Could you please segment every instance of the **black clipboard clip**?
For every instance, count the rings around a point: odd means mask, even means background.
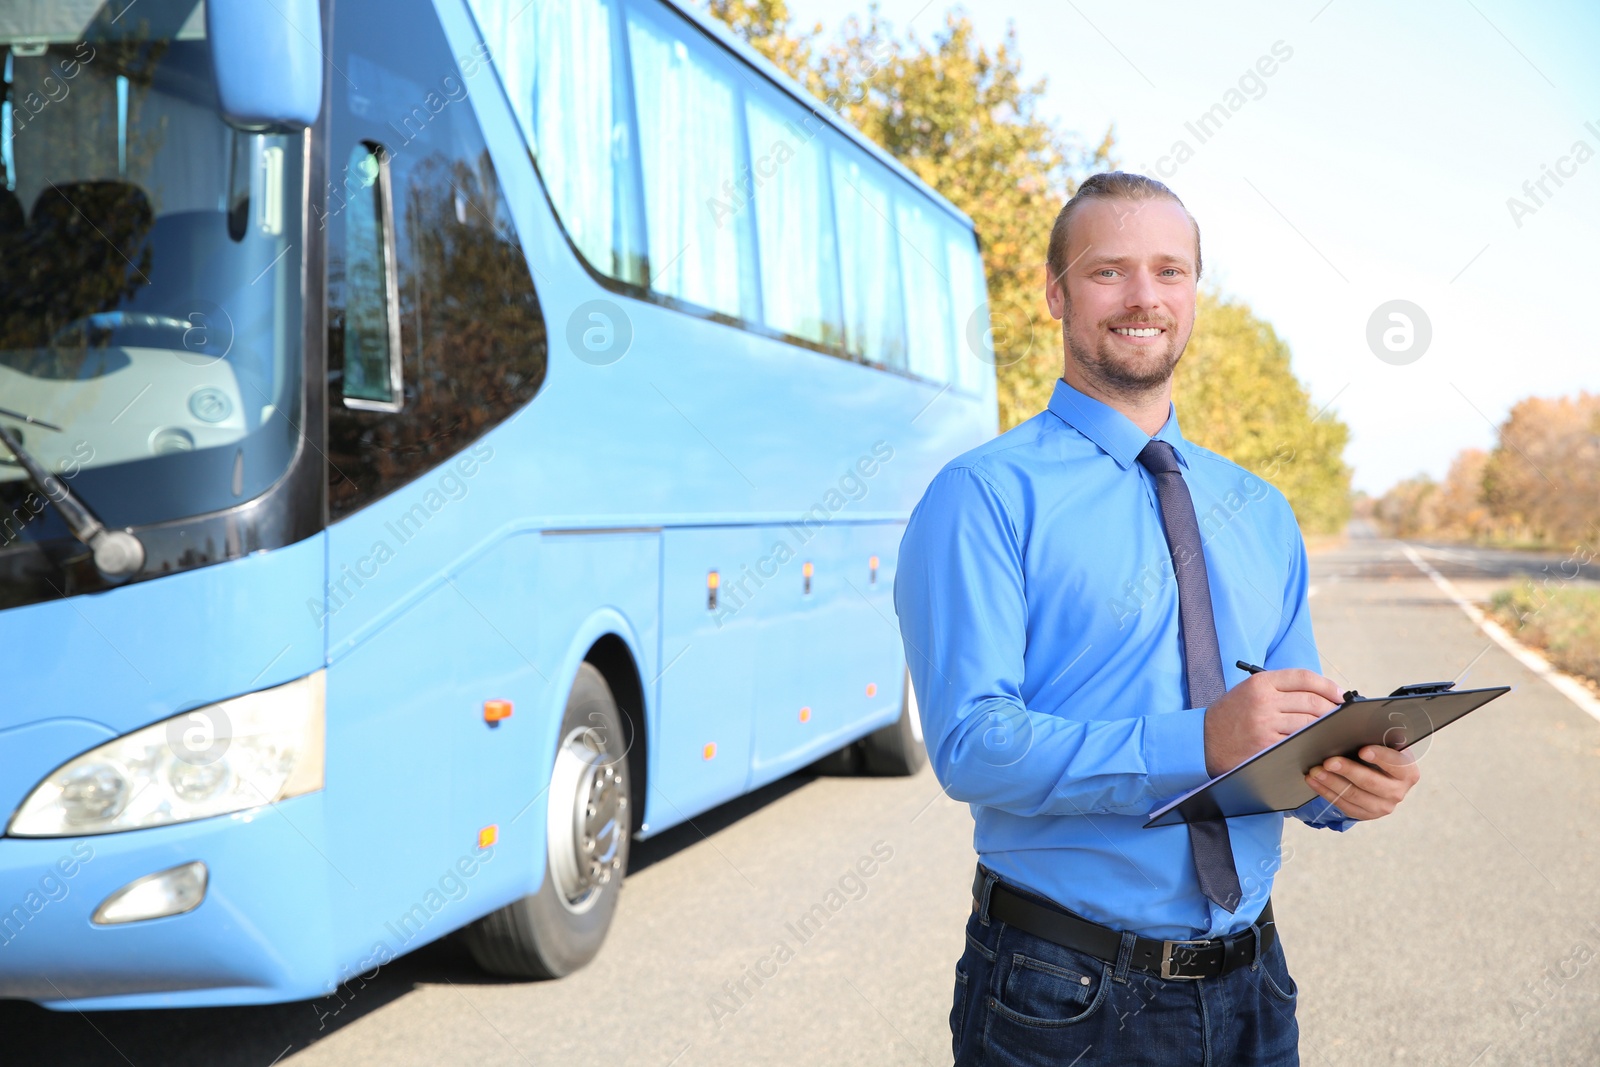
[[[1439,682],[1414,683],[1401,686],[1389,694],[1390,697],[1401,697],[1440,694],[1452,690],[1455,684],[1452,680]],[[1373,699],[1361,696],[1355,689],[1343,692],[1343,700],[1347,703],[1362,700]]]
[[[1455,682],[1451,681],[1405,684],[1391,692],[1390,697],[1397,697],[1436,694],[1446,692],[1454,688]]]

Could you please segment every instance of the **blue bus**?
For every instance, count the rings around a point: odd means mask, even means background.
[[[841,750],[873,773],[913,773],[925,760],[890,594],[908,511],[941,463],[998,430],[983,269],[971,221],[705,16],[667,0],[3,0],[0,244],[0,995],[73,1010],[239,1004],[315,998],[455,929],[489,972],[558,978],[595,956],[617,906],[631,844]]]

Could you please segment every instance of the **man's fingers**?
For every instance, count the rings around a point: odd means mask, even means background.
[[[1408,788],[1407,783],[1384,771],[1367,765],[1359,761],[1336,757],[1322,763],[1323,771],[1349,782],[1356,788],[1379,797],[1397,802],[1403,798]]]
[[[1358,754],[1360,758],[1368,763],[1377,765],[1390,775],[1405,782],[1415,783],[1421,776],[1415,757],[1410,751],[1393,749],[1386,746],[1372,745],[1361,750]]]
[[[1288,712],[1279,716],[1277,720],[1277,731],[1281,736],[1291,734],[1309,725],[1321,716],[1319,712]]]
[[[1297,692],[1314,693],[1336,705],[1343,703],[1342,691],[1332,680],[1310,670],[1296,668],[1266,672],[1274,686],[1282,692]]]
[[[1294,693],[1277,693],[1263,710],[1271,715],[1300,717],[1321,718],[1339,705],[1331,703],[1314,693],[1300,693],[1294,690]],[[1300,722],[1296,728],[1307,724]]]
[[[1380,746],[1367,746],[1359,751],[1360,760],[1334,756],[1311,771],[1306,780],[1314,791],[1354,819],[1369,820],[1383,817],[1393,812],[1419,778],[1420,772],[1413,754]]]
[[[1393,812],[1405,795],[1405,789],[1397,797],[1363,788],[1361,782],[1353,782],[1346,776],[1323,771],[1322,776],[1312,773],[1309,784],[1341,811],[1354,819],[1379,819]]]
[[[1312,715],[1320,717],[1337,706],[1316,693],[1304,691],[1281,692],[1275,701],[1278,711]]]
[[[1304,692],[1285,692],[1278,695],[1274,709],[1277,714],[1276,729],[1279,734],[1289,734],[1303,728],[1333,709],[1333,705],[1314,693]]]
[[[1398,801],[1387,800],[1360,788],[1341,775],[1325,772],[1318,774],[1314,771],[1308,778],[1308,782],[1317,793],[1351,818],[1364,821],[1375,819],[1392,812]]]

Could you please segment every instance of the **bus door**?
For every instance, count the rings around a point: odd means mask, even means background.
[[[763,552],[761,530],[748,526],[668,529],[662,537],[662,646],[660,658],[658,744],[652,746],[655,763],[650,776],[646,820],[652,828],[678,822],[744,791],[749,776],[757,651],[762,641],[783,639],[778,634],[764,632],[763,619],[768,607],[761,591],[739,581],[745,566]]]

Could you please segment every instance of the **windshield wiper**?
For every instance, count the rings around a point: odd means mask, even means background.
[[[131,532],[108,529],[88,507],[70,490],[62,479],[50,474],[39,464],[10,430],[0,423],[0,441],[23,468],[32,484],[59,511],[72,536],[92,550],[94,563],[101,576],[111,582],[123,581],[137,573],[145,562],[145,550],[141,542]],[[61,433],[61,428],[24,414],[0,408],[0,415]]]

